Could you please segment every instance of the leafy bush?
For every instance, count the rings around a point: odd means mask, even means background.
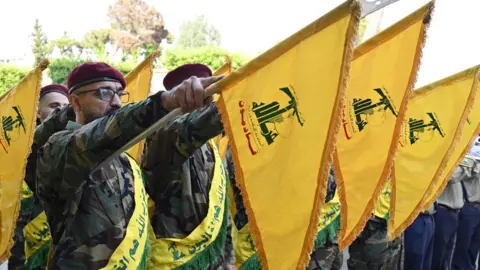
[[[29,71],[29,68],[23,68],[10,65],[0,65],[0,96],[2,95],[27,75]]]
[[[74,68],[83,63],[90,60],[73,59],[69,58],[59,58],[51,61],[49,68],[49,75],[52,80],[52,83],[59,84],[64,84],[65,86],[69,74]],[[108,64],[116,68],[125,75],[129,73],[136,66],[128,63],[113,63],[109,62]]]
[[[130,63],[120,62],[115,64],[115,63],[108,62],[108,64],[118,69],[124,75],[128,74],[131,71],[137,66],[135,65]]]
[[[232,62],[232,68],[233,70],[237,69],[243,65],[243,64],[247,63],[249,59],[245,56],[237,54],[230,54],[225,50],[215,47],[202,47],[200,48],[177,48],[171,49],[166,51],[163,61],[164,66],[169,70],[175,69],[177,67],[184,64],[197,63],[203,64],[208,66],[214,71],[221,67],[225,62],[225,56],[229,56]]]
[[[67,77],[68,79],[68,74],[76,67],[86,61],[83,60],[67,58],[59,58],[51,61],[49,67],[48,75],[52,79],[52,83],[57,84],[61,84],[66,85]]]

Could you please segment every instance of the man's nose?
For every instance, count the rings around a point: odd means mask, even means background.
[[[113,107],[121,107],[122,105],[121,99],[120,98],[118,94],[114,94],[114,96],[110,104]]]

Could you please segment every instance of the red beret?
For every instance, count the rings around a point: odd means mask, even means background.
[[[165,77],[163,81],[164,87],[169,90],[180,84],[185,80],[186,80],[192,76],[201,77],[207,77],[212,76],[212,72],[210,68],[205,65],[201,64],[185,64],[169,72]]]
[[[78,66],[71,71],[68,77],[67,82],[67,86],[70,93],[74,90],[80,87],[93,83],[101,81],[115,81],[121,83],[122,87],[125,88],[126,84],[125,78],[121,72],[105,63],[101,62],[87,62],[83,64]]]
[[[60,93],[68,97],[68,90],[65,86],[57,84],[51,84],[46,86],[45,86],[41,89],[40,94],[40,99],[44,96],[49,93],[54,92]]]

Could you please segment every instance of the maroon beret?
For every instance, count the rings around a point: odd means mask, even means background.
[[[67,82],[67,86],[70,93],[76,89],[83,86],[93,83],[101,81],[112,81],[119,82],[124,89],[126,85],[125,78],[121,72],[105,63],[101,62],[87,62],[83,64],[78,66],[71,71],[68,77]]]
[[[65,86],[57,84],[52,84],[45,86],[42,89],[41,87],[40,95],[40,99],[47,94],[52,92],[56,92],[64,95],[68,97],[68,90]]]
[[[165,77],[163,81],[164,87],[169,90],[180,84],[185,80],[186,80],[192,76],[201,77],[207,77],[212,76],[212,72],[208,66],[201,64],[185,64],[169,72]]]

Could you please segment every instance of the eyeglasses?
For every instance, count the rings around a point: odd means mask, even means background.
[[[128,103],[129,101],[129,93],[122,90],[118,91],[113,90],[112,88],[106,87],[103,87],[95,89],[82,91],[74,94],[78,95],[77,96],[91,92],[95,92],[96,96],[103,101],[110,103],[112,102],[115,95],[119,96],[122,103]]]

